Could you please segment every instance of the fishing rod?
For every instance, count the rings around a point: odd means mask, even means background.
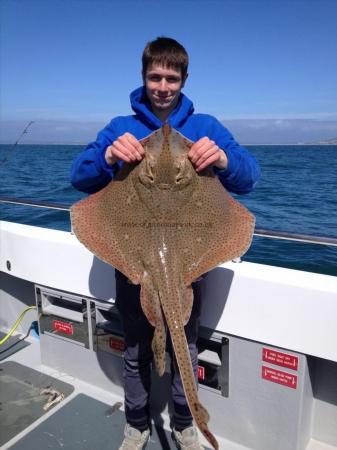
[[[25,134],[28,132],[28,128],[34,123],[34,121],[30,121],[26,126],[16,141],[13,145],[7,152],[2,160],[0,160],[0,165],[4,164],[8,161],[10,156],[13,152],[23,136]]]

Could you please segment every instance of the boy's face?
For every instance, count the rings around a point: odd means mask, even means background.
[[[182,79],[181,71],[171,68],[167,68],[160,65],[153,65],[148,67],[144,78],[144,82],[147,96],[151,104],[154,113],[158,112],[171,111],[175,108],[179,98],[181,89],[183,88],[185,80]]]

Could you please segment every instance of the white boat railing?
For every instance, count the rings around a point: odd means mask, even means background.
[[[337,247],[337,238],[331,237],[319,236],[295,233],[278,231],[276,230],[269,230],[256,228],[254,232],[254,236],[279,240],[283,240],[315,244]],[[0,204],[11,204],[56,210],[69,212],[72,205],[46,201],[38,201],[5,196],[0,196]]]

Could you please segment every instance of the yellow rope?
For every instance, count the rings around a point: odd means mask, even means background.
[[[36,306],[30,306],[24,309],[16,321],[13,326],[10,330],[7,335],[0,340],[0,345],[4,344],[14,332],[19,325],[27,311],[34,309],[36,309]]]

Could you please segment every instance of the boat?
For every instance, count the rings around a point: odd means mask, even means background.
[[[121,323],[115,305],[114,269],[93,256],[72,233],[10,222],[0,221],[0,399],[0,449],[27,450],[34,449],[119,449],[125,423],[123,411],[122,362],[124,344]],[[337,450],[337,277],[237,260],[218,266],[202,280],[203,307],[200,328],[198,374],[200,399],[210,413],[210,426],[223,450]],[[147,449],[176,448],[171,438],[170,417],[170,369],[168,360],[165,375],[160,379],[154,372],[151,401],[152,433]],[[256,235],[274,239],[286,239],[337,246],[337,239],[256,230]],[[67,210],[67,206],[1,197],[0,202]]]

